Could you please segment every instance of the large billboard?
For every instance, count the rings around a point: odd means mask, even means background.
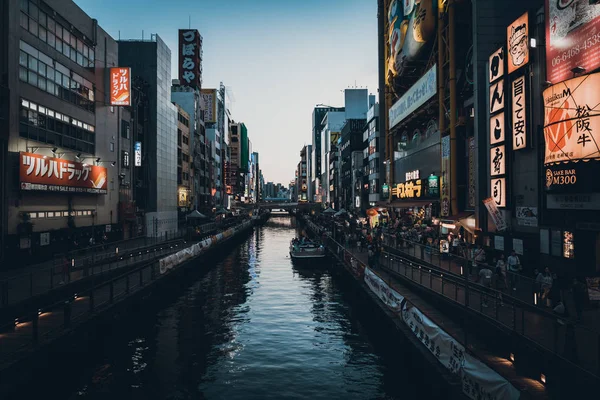
[[[202,67],[201,63],[202,49],[202,38],[197,29],[179,29],[179,46],[178,51],[179,57],[178,61],[179,67],[179,79],[181,85],[196,88],[201,88],[201,81]]]
[[[126,68],[118,67],[116,68],[110,68],[110,106],[131,106],[131,68]]]
[[[579,66],[583,67],[589,72],[594,70],[600,66],[600,5],[588,0],[546,0],[546,51],[547,79],[555,84],[572,76],[572,69]]]
[[[201,89],[201,97],[204,104],[204,123],[217,123],[217,113],[216,109],[217,97],[216,89]]]
[[[20,185],[21,190],[36,191],[82,193],[107,194],[107,169],[103,167],[90,165],[64,159],[48,157],[38,154],[21,152],[19,157]]]
[[[544,125],[544,134],[545,146],[544,161],[547,190],[570,190],[593,191],[599,188],[597,177],[600,157],[600,90],[600,73],[595,73],[566,80],[545,90],[543,94],[545,114]]]
[[[424,104],[437,93],[437,65],[435,65],[429,70],[390,107],[389,112],[389,125],[390,129],[399,123]]]
[[[509,74],[526,65],[529,61],[529,17],[527,12],[507,27],[507,62],[508,74]]]

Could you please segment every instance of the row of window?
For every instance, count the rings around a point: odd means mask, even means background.
[[[29,32],[61,53],[74,62],[84,67],[93,67],[95,56],[94,49],[86,44],[59,23],[55,21],[53,17],[40,10],[36,4],[31,1],[21,0],[21,8],[22,12],[20,18],[21,27]]]
[[[67,217],[72,216],[72,217],[79,216],[92,216],[94,211],[92,210],[72,210],[71,212],[67,211],[51,211],[29,212],[28,214],[31,219],[59,218]]]
[[[182,123],[184,126],[189,127],[189,119],[182,114],[180,113],[178,113],[178,121]]]
[[[53,60],[48,56],[22,41],[21,40],[19,62],[20,66],[19,73],[20,80],[26,82],[62,99],[70,102],[91,112],[94,112],[94,91],[92,83]]]
[[[32,111],[36,111],[40,114],[56,119],[63,122],[70,123],[75,126],[82,128],[90,132],[95,132],[95,127],[71,117],[60,113],[49,108],[45,107],[24,99],[21,99],[21,106]]]

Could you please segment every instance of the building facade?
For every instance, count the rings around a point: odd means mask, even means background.
[[[193,176],[192,159],[190,143],[190,115],[182,108],[176,104],[177,110],[177,180],[178,185],[177,196],[177,203],[180,221],[185,221],[185,216],[192,208],[191,198],[193,191]]]

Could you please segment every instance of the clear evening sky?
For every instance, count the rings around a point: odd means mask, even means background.
[[[231,108],[233,119],[246,123],[253,150],[260,153],[260,164],[265,180],[286,184],[293,179],[302,145],[311,143],[311,118],[313,106],[320,103],[335,106],[343,105],[343,89],[354,86],[366,88],[375,95],[377,91],[377,2],[372,0],[74,0],[78,5],[116,39],[132,39],[149,38],[151,33],[158,33],[172,51],[172,77],[177,79],[177,29],[188,27],[191,15],[191,27],[199,30],[204,39],[203,88],[217,88],[221,81],[232,90],[235,98]]]

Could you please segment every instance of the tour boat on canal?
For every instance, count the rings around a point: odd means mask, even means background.
[[[299,239],[295,238],[290,243],[290,256],[295,260],[324,258],[326,254],[324,246],[319,243],[315,242],[305,239]]]

